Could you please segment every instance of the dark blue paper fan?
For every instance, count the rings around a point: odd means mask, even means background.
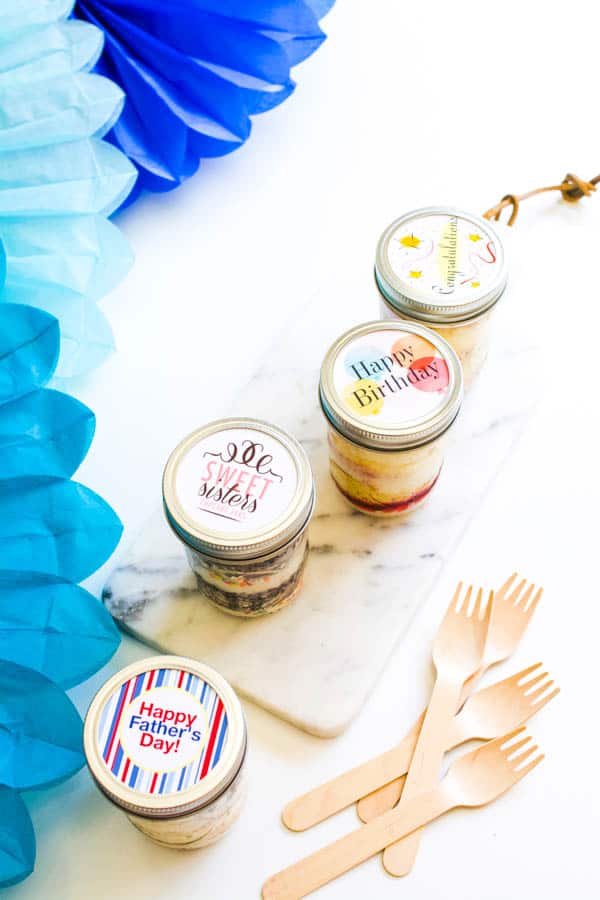
[[[251,116],[272,108],[289,96],[295,86],[290,74],[291,68],[313,53],[325,38],[318,21],[333,5],[333,0],[171,0],[166,5],[163,0],[77,0],[76,14],[102,28],[106,34],[105,48],[96,68],[122,87],[126,95],[125,110],[108,137],[127,154],[139,169],[137,190],[165,191],[173,189],[196,171],[202,158],[221,156],[241,146],[251,134]]]

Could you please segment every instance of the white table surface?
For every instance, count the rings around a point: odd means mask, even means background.
[[[375,315],[371,267],[376,237],[389,220],[407,209],[442,202],[481,212],[505,193],[554,182],[570,169],[587,178],[599,171],[600,133],[592,100],[599,75],[597,41],[599,12],[580,0],[565,4],[400,3],[341,0],[325,22],[330,40],[297,72],[298,92],[280,108],[256,120],[253,137],[242,151],[211,163],[174,195],[143,198],[119,220],[135,248],[137,261],[129,278],[103,305],[115,329],[119,351],[103,368],[77,387],[77,394],[98,413],[95,444],[78,477],[112,502],[127,523],[126,540],[155,504],[164,457],[182,434],[227,409],[241,375],[253,369],[278,333],[311,297],[364,293],[365,320]],[[282,804],[298,793],[392,744],[423,705],[431,682],[428,644],[458,576],[495,585],[514,569],[546,586],[545,599],[515,660],[503,667],[503,675],[542,658],[562,688],[562,695],[530,725],[548,759],[530,778],[488,809],[452,814],[428,829],[416,867],[406,884],[395,883],[375,859],[320,892],[323,899],[410,896],[411,900],[555,900],[598,897],[600,882],[596,853],[599,828],[597,659],[600,618],[598,602],[598,365],[600,196],[570,207],[549,196],[526,203],[514,233],[510,296],[518,330],[521,310],[544,331],[547,390],[535,417],[358,719],[343,736],[330,742],[312,738],[246,703],[251,743],[251,794],[241,820],[228,836],[212,849],[191,855],[159,849],[141,836],[98,793],[84,770],[65,785],[29,798],[38,838],[38,862],[33,877],[6,893],[18,900],[98,900],[106,898],[253,900],[265,877],[355,825],[352,810],[305,835],[291,835],[278,823]],[[72,693],[82,712],[105,675],[148,651],[126,639],[108,668]],[[91,580],[98,589],[107,571]]]

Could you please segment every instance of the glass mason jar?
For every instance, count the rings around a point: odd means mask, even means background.
[[[337,488],[356,509],[372,515],[385,516],[405,515],[423,502],[436,483],[443,463],[445,435],[459,412],[464,391],[460,362],[450,345],[435,332],[415,323],[395,321],[379,321],[357,326],[340,337],[328,351],[322,364],[320,382],[320,402],[328,424],[330,471]]]
[[[499,236],[489,222],[478,216],[442,207],[435,207],[409,212],[392,223],[381,236],[376,251],[375,278],[379,290],[382,317],[406,319],[426,325],[440,334],[455,350],[462,364],[465,386],[469,386],[485,361],[489,347],[492,310],[504,291],[507,280],[507,268],[504,250]]]
[[[229,614],[250,617],[275,612],[289,603],[299,591],[308,554],[308,526],[315,501],[314,481],[307,455],[299,443],[282,429],[259,420],[237,418],[219,420],[193,432],[176,447],[168,460],[163,477],[163,497],[165,513],[170,526],[183,543],[200,591],[214,605]]]
[[[213,669],[197,661],[177,656],[157,656],[136,662],[117,673],[100,688],[89,707],[84,726],[84,749],[89,769],[98,787],[114,804],[123,810],[133,825],[158,844],[178,849],[194,849],[206,846],[218,840],[239,816],[245,799],[247,731],[241,704],[229,683]]]

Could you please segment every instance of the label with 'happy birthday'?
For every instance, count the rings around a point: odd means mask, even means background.
[[[198,676],[181,669],[159,668],[138,674],[117,687],[108,698],[99,717],[96,736],[101,757],[109,772],[126,787],[144,794],[157,795],[178,793],[196,786],[217,766],[225,748],[228,734],[228,719],[222,699],[212,686]]]
[[[369,419],[369,427],[394,427],[432,414],[445,404],[450,382],[449,365],[431,342],[418,334],[383,328],[358,337],[341,348],[334,363],[333,384],[343,407],[355,419]]]

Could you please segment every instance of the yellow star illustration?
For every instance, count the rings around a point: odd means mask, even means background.
[[[399,241],[401,245],[407,248],[418,248],[421,242],[421,240],[413,234],[402,236]]]
[[[482,239],[480,235],[475,233],[471,233],[470,235],[469,233],[469,239],[474,242],[480,241]]]
[[[474,281],[470,283],[473,288],[476,288],[480,286],[480,282],[478,281]]]
[[[417,279],[422,277],[422,271],[418,270],[413,270],[409,272],[409,274],[410,278]]]

